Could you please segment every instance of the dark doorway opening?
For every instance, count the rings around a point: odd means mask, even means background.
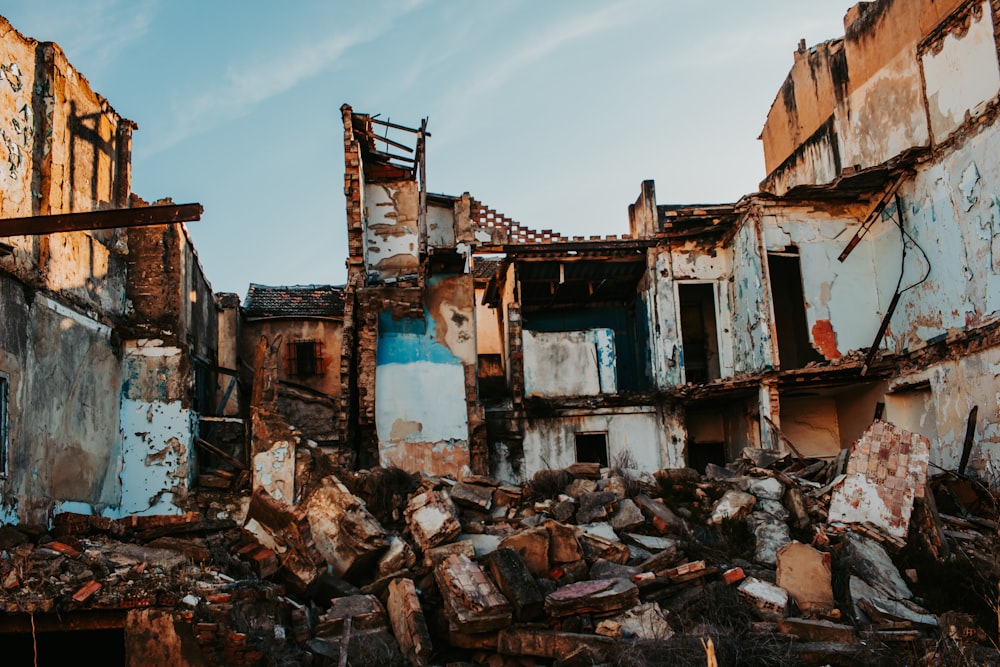
[[[575,435],[576,443],[576,461],[582,463],[598,463],[603,467],[609,467],[609,462],[607,440],[607,433],[578,433]]]
[[[57,666],[81,663],[81,655],[97,658],[96,662],[104,667],[126,666],[124,629],[100,629],[98,630],[49,632],[38,632],[33,636],[31,632],[0,633],[0,654],[5,665],[37,665],[38,667]]]
[[[790,247],[787,251],[779,253],[768,253],[768,264],[773,304],[779,356],[779,367],[783,370],[801,368],[814,361],[822,361],[822,356],[812,347],[808,330],[803,289],[800,259],[796,248]]]
[[[714,283],[683,283],[678,285],[685,381],[699,384],[720,378],[719,351],[716,318],[716,303]]]

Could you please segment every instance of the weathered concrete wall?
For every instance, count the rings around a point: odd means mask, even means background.
[[[613,330],[604,328],[582,331],[550,332],[523,331],[525,373],[525,394],[529,396],[549,397],[594,396],[602,394],[613,394],[617,392],[615,347]]]
[[[476,350],[472,276],[467,274],[431,278],[423,295],[424,318],[397,317],[390,311],[382,312],[378,320],[377,366],[375,376],[375,420],[382,465],[395,465],[411,471],[427,471],[435,474],[456,473],[470,467],[470,407],[467,403],[467,377],[475,381]]]
[[[122,440],[118,431],[119,400],[117,388],[121,382],[121,366],[111,327],[0,274],[0,370],[9,380],[8,405],[9,448],[6,477],[0,480],[0,518],[46,524],[50,512],[62,502],[82,503],[96,508],[117,505],[121,490],[118,474]]]
[[[841,448],[840,432],[836,402],[833,398],[816,397],[806,398],[783,398],[781,402],[781,428],[783,435],[789,439],[803,457],[829,457],[836,456]]]
[[[934,142],[940,143],[963,124],[968,116],[979,116],[1000,89],[1000,70],[997,59],[997,50],[990,1],[972,3],[970,10],[947,24],[944,30],[921,46],[920,60],[925,84],[928,117]]]
[[[390,183],[374,183],[364,185],[363,207],[365,219],[365,236],[364,255],[367,275],[379,282],[392,282],[417,275],[420,261],[420,251],[418,227],[419,199],[418,184],[414,181],[395,181]]]
[[[126,205],[130,181],[131,121],[121,118],[69,63],[58,46],[23,37],[0,16],[0,184],[0,218],[95,210],[101,207]],[[120,229],[6,238],[15,247],[14,256],[0,260],[1,269],[36,287],[58,291],[98,311],[121,313],[124,308],[124,246]]]
[[[891,394],[886,395],[886,420],[898,420],[903,428],[913,427],[915,431],[929,438],[931,443],[931,463],[947,470],[956,469],[961,458],[969,413],[974,405],[979,408],[969,469],[983,479],[996,481],[1000,475],[1000,419],[997,414],[997,389],[1000,378],[1000,348],[994,347],[969,354],[959,359],[945,361],[902,377],[890,384],[890,393],[894,388],[927,382],[927,389],[922,391]]]
[[[707,246],[703,243],[689,242],[679,246],[673,246],[673,279],[677,290],[681,284],[700,283],[712,283],[715,300],[715,317],[719,343],[719,364],[721,377],[731,377],[734,372],[733,343],[733,324],[732,301],[730,290],[733,269],[732,256],[732,247],[712,245]],[[680,322],[680,314],[678,310],[676,321]],[[679,296],[675,296],[679,307]]]
[[[913,2],[885,0],[874,3],[861,3],[849,11],[845,21],[845,38],[797,51],[796,60],[769,113],[762,134],[768,176],[762,188],[780,195],[796,185],[829,183],[846,168],[865,168],[878,165],[912,148],[925,148],[944,141],[970,118],[984,112],[1000,88],[992,6],[990,0],[917,0]]]
[[[525,478],[530,478],[537,470],[549,468],[561,468],[576,462],[576,445],[575,434],[580,433],[606,433],[609,462],[613,465],[617,457],[627,452],[633,457],[639,469],[651,471],[664,467],[669,444],[664,437],[669,437],[656,410],[651,407],[634,407],[545,418],[530,419],[526,424],[524,435],[524,468]]]
[[[186,495],[193,477],[193,435],[196,431],[197,415],[190,407],[187,385],[191,372],[189,359],[183,350],[158,339],[126,340],[123,364],[124,368],[121,402],[122,461],[120,471],[121,503],[110,515],[121,516],[136,514],[173,514],[182,512],[176,503]]]
[[[255,348],[262,334],[271,339],[280,334],[283,338],[278,361],[278,380],[299,384],[332,397],[338,397],[341,391],[340,364],[343,336],[343,322],[335,320],[295,318],[269,318],[265,320],[249,320],[244,322],[241,333],[241,353],[244,359],[253,359]],[[294,374],[294,368],[290,367],[290,353],[289,346],[298,341],[310,341],[314,340],[322,342],[324,374],[302,377]]]

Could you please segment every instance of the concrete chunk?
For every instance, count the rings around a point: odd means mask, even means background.
[[[777,551],[777,584],[789,593],[803,613],[808,614],[828,612],[834,608],[834,601],[832,588],[830,567],[827,556],[807,545],[794,541]]]
[[[486,560],[488,569],[500,590],[512,604],[515,618],[519,621],[530,621],[540,617],[544,607],[544,599],[542,593],[521,557],[513,548],[504,547],[490,554]]]
[[[452,625],[461,632],[474,633],[484,633],[507,627],[512,619],[512,608],[510,602],[505,598],[477,564],[464,555],[453,554],[444,559],[434,570],[439,591],[445,603],[445,613]]]
[[[533,576],[537,578],[544,578],[549,576],[550,558],[550,539],[548,530],[542,525],[507,536],[501,542],[499,548],[511,548],[517,552]]]
[[[405,656],[414,667],[423,667],[428,664],[433,651],[430,635],[417,592],[412,580],[403,578],[391,581],[388,586],[387,609],[393,632]]]
[[[454,539],[461,531],[461,526],[455,515],[454,507],[445,494],[432,490],[411,496],[405,512],[407,524],[417,544],[422,551]]]
[[[364,502],[352,494],[344,485],[331,476],[309,495],[304,507],[317,549],[337,576],[345,577],[374,564],[378,558],[389,546],[387,535],[380,523],[368,512]]]
[[[729,489],[717,502],[714,506],[710,520],[710,523],[719,524],[729,520],[737,520],[746,516],[753,508],[757,501],[756,497],[751,494],[746,493],[733,489]]]
[[[594,613],[607,614],[631,608],[638,602],[638,587],[628,579],[602,579],[581,581],[563,586],[545,597],[545,609],[551,616],[558,617],[586,613]]]

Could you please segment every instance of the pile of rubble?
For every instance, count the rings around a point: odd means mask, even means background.
[[[0,571],[6,612],[44,612],[147,605],[170,609],[187,620],[209,664],[407,665],[454,664],[516,665],[835,664],[997,664],[998,545],[996,496],[980,484],[954,472],[928,477],[927,441],[877,421],[853,449],[831,462],[754,449],[726,468],[710,465],[703,476],[689,469],[645,473],[620,465],[607,469],[591,463],[538,472],[523,488],[468,475],[460,480],[411,475],[396,469],[314,474],[307,493],[293,506],[259,488],[232,516],[243,515],[240,525],[207,508],[201,515],[114,520],[58,514],[52,529],[0,528]]]

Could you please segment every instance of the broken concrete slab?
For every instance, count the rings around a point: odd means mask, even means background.
[[[745,490],[756,497],[760,500],[771,500],[780,501],[784,495],[785,487],[779,480],[773,477],[765,477],[761,478],[753,477],[748,477],[741,480],[741,487],[745,485]]]
[[[806,614],[816,614],[829,612],[835,606],[832,587],[832,578],[828,554],[820,552],[807,545],[794,541],[777,550],[777,585],[786,590],[795,601],[801,611]]]
[[[542,526],[549,532],[549,558],[551,563],[556,564],[579,561],[585,557],[577,537],[579,531],[577,527],[550,520],[545,522]]]
[[[416,557],[410,545],[404,540],[396,536],[389,536],[388,541],[388,547],[380,558],[376,567],[376,577],[380,578],[413,567],[416,563]]]
[[[337,576],[345,577],[352,573],[371,567],[389,546],[387,534],[379,522],[368,512],[364,502],[352,493],[338,480],[332,476],[325,479],[308,497],[303,507],[309,522],[313,538],[317,549]]]
[[[890,623],[903,622],[929,627],[938,627],[937,618],[924,609],[907,600],[890,598],[881,591],[872,586],[857,576],[851,576],[849,582],[849,593],[855,608],[855,615],[861,622],[880,623]]]
[[[515,533],[504,538],[500,543],[499,548],[510,548],[515,550],[522,559],[533,576],[537,578],[544,578],[549,576],[550,558],[550,537],[548,529],[544,526],[539,526]]]
[[[628,546],[621,542],[616,537],[612,540],[597,534],[590,533],[581,530],[578,534],[577,538],[584,555],[585,561],[592,563],[600,558],[617,563],[627,563],[631,555]]]
[[[405,578],[393,580],[389,584],[386,604],[390,623],[402,651],[413,667],[423,667],[429,663],[433,650],[430,634],[417,591],[412,580]]]
[[[791,542],[789,527],[786,523],[774,519],[770,515],[754,512],[750,519],[754,527],[754,532],[756,543],[754,558],[756,562],[768,565],[776,565],[778,550]]]
[[[877,590],[885,599],[900,600],[912,598],[912,593],[885,549],[878,543],[868,538],[849,532],[845,537],[841,555],[841,562],[851,573],[855,574]]]
[[[489,571],[501,592],[512,603],[515,619],[521,622],[535,620],[541,616],[544,608],[544,597],[526,565],[516,550],[507,547],[499,549],[488,556],[486,562]]]
[[[578,505],[576,520],[578,524],[585,524],[608,518],[615,511],[619,498],[612,492],[604,491],[589,493],[582,493],[577,499]]]
[[[545,609],[551,616],[556,618],[578,614],[589,613],[606,615],[631,608],[638,602],[638,587],[628,579],[602,579],[576,582],[559,588],[545,597]]]
[[[492,581],[475,562],[463,555],[453,554],[441,561],[434,571],[439,591],[445,603],[445,613],[452,625],[459,631],[469,633],[483,633],[507,627],[512,619],[512,605],[500,592]]]
[[[748,515],[757,502],[757,498],[751,494],[732,489],[724,493],[722,497],[714,505],[710,519],[711,524],[720,524],[726,521],[738,520]]]
[[[404,513],[410,530],[420,550],[426,550],[454,539],[461,531],[461,526],[456,516],[453,504],[445,493],[433,490],[429,490],[411,497]]]
[[[467,507],[481,511],[487,512],[493,507],[493,499],[494,487],[469,483],[465,481],[460,481],[453,486],[450,492],[450,496],[455,503],[461,506]]]
[[[617,509],[609,520],[610,525],[617,531],[633,531],[645,524],[645,517],[637,505],[631,499],[626,498],[619,500]]]
[[[683,534],[687,530],[684,521],[661,501],[655,500],[644,494],[636,495],[634,500],[644,514],[661,534]]]

